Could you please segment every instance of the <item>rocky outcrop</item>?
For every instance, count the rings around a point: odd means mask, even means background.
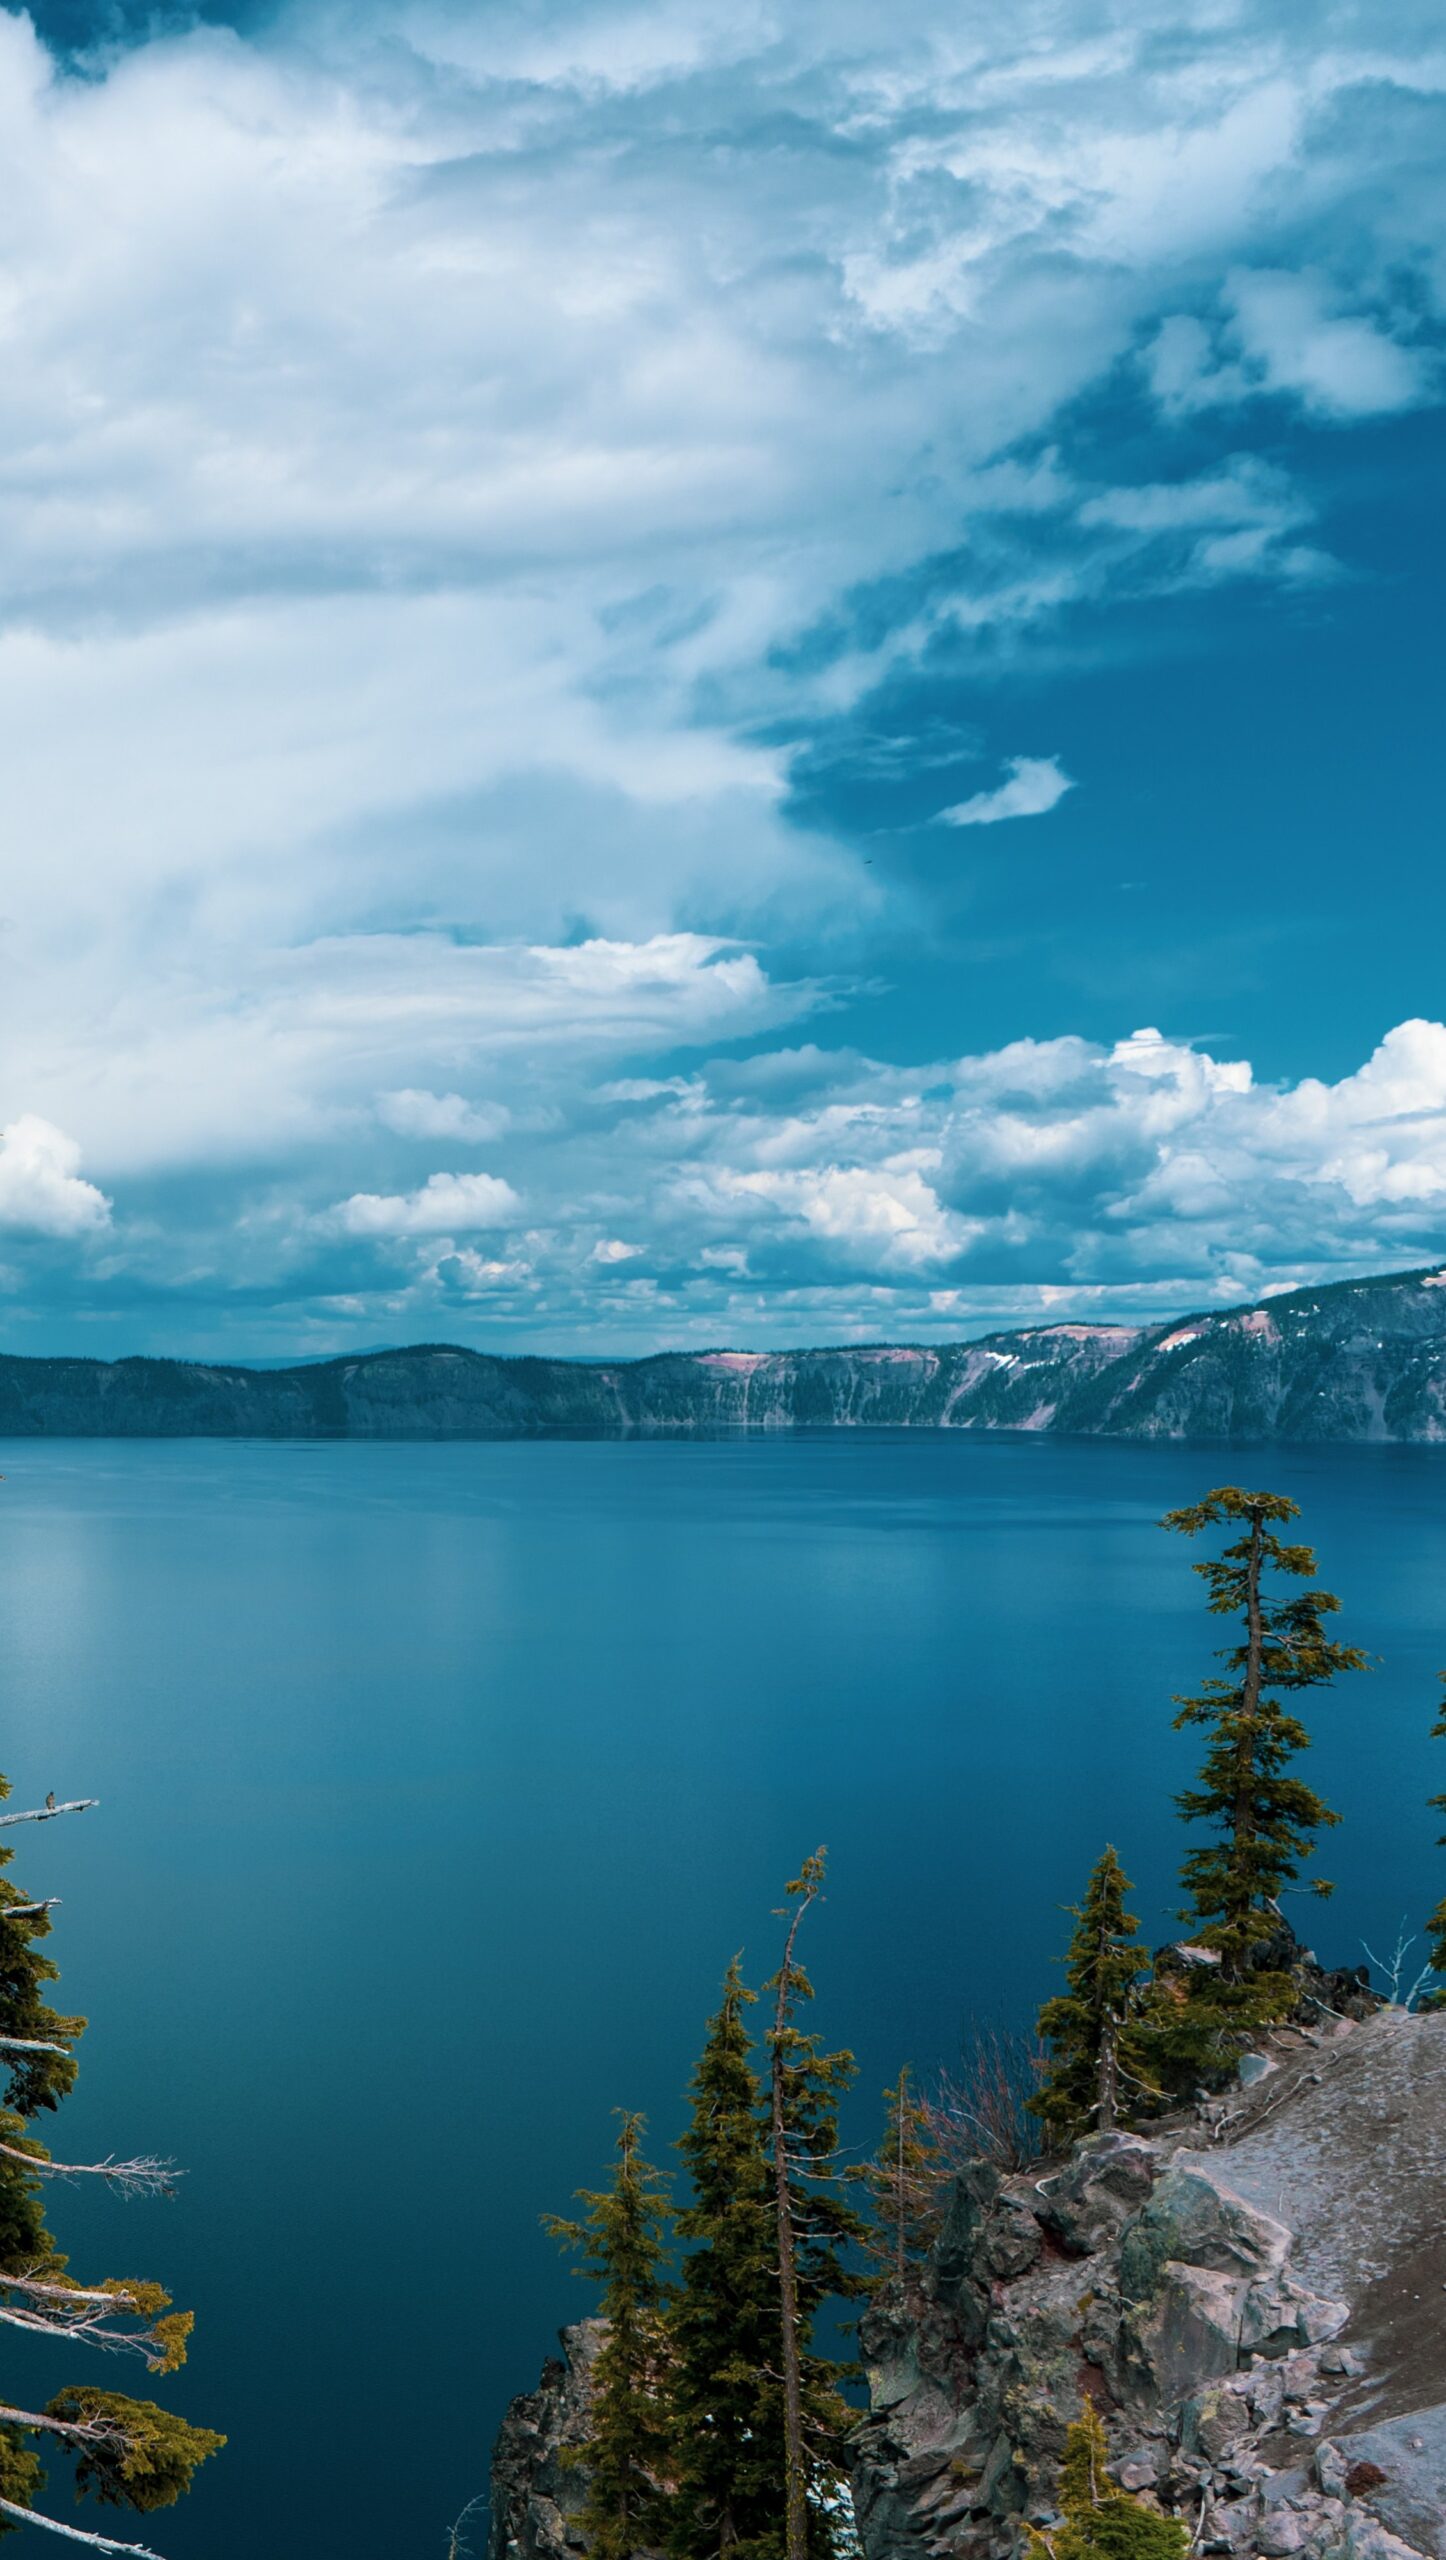
[[[501,2425],[492,2458],[489,2560],[575,2560],[587,2548],[577,2522],[586,2497],[586,2481],[569,2457],[587,2438],[593,2364],[604,2334],[603,2323],[590,2319],[560,2332],[561,2357],[546,2362],[537,2390],[512,2400]]]
[[[859,2432],[853,2492],[866,2560],[986,2560],[1018,2551],[1023,2523],[1049,2524],[1065,2430],[1088,2396],[1105,2422],[1116,2480],[1190,2523],[1197,2548],[1264,2560],[1446,2560],[1446,2237],[1440,2209],[1446,2165],[1446,2018],[1384,2013],[1279,2032],[1264,2051],[1265,2073],[1209,2118],[1087,2141],[1051,2172],[1009,2177],[978,2163],[956,2184],[943,2233],[918,2284],[884,2294],[862,2323],[871,2409]]]
[[[768,1353],[722,1350],[613,1363],[501,1358],[453,1346],[422,1346],[277,1370],[173,1361],[0,1358],[0,1435],[494,1438],[871,1426],[1025,1430],[1133,1438],[1438,1442],[1446,1439],[1446,1270],[1340,1284],[1150,1327],[1059,1324],[941,1348],[889,1346]]]

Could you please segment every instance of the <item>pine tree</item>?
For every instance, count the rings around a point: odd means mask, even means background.
[[[1069,2427],[1058,2492],[1063,2522],[1049,2533],[1028,2527],[1035,2560],[1183,2560],[1190,2543],[1185,2525],[1143,2506],[1110,2479],[1107,2468],[1108,2449],[1103,2425],[1093,2404],[1086,2400],[1080,2419]]]
[[[873,2216],[865,2246],[880,2272],[876,2281],[893,2281],[902,2287],[927,2256],[938,2235],[950,2172],[934,2133],[929,2108],[912,2090],[910,2068],[904,2065],[895,2084],[883,2092],[886,2110],[884,2135],[874,2160],[856,2173],[869,2196]]]
[[[36,2116],[55,2109],[74,2085],[77,2064],[71,2049],[86,2021],[51,2010],[42,1991],[58,1971],[39,1946],[50,1933],[52,1901],[32,1901],[0,1874],[0,2074],[6,2083],[0,2110],[0,2318],[6,2327],[73,2339],[112,2352],[133,2352],[152,2373],[169,2374],[183,2362],[193,2317],[172,2311],[164,2289],[148,2280],[110,2279],[87,2287],[71,2276],[43,2219],[42,2188],[47,2177],[93,2176],[122,2194],[167,2192],[173,2175],[162,2161],[140,2159],[76,2165],[56,2163],[31,2129]],[[56,2394],[41,2411],[0,2408],[0,2533],[29,2523],[107,2553],[124,2552],[149,2560],[140,2547],[62,2523],[35,2507],[45,2479],[32,2439],[50,2439],[75,2457],[76,2495],[143,2514],[173,2503],[188,2489],[197,2466],[226,2441],[152,2402],[83,2385]],[[0,1829],[86,1810],[92,1799],[57,1805],[52,1797],[37,1811],[0,1815]],[[0,1871],[9,1866],[14,1852],[0,1847]],[[9,1783],[0,1776],[0,1802],[9,1796]]]
[[[837,2174],[839,2101],[854,2073],[853,2055],[843,2051],[828,2054],[796,2024],[796,2012],[814,1993],[795,1952],[800,1923],[822,1891],[826,1854],[820,1848],[785,1889],[791,1906],[783,1960],[767,1988],[775,1994],[774,2021],[767,2038],[769,2061],[768,2149],[775,2204],[783,2397],[784,2560],[819,2560],[833,2548],[829,2503],[843,2467],[842,2441],[849,2414],[838,2387],[850,2369],[813,2351],[812,2334],[818,2310],[832,2297],[855,2298],[864,2288],[862,2278],[846,2264],[844,2252],[865,2237],[865,2225],[842,2195]]]
[[[1140,2096],[1158,2093],[1136,1995],[1143,1968],[1133,1944],[1140,1923],[1125,1907],[1130,1886],[1112,1846],[1106,1848],[1091,1873],[1082,1905],[1070,1907],[1076,1925],[1065,1962],[1068,1990],[1047,2000],[1039,2012],[1038,2033],[1051,2049],[1051,2069],[1030,2107],[1064,2144],[1089,2131],[1107,2132],[1136,2108]]]
[[[677,2217],[678,2235],[691,2246],[683,2264],[671,2321],[675,2491],[670,2508],[668,2542],[678,2560],[773,2560],[781,2550],[779,2485],[783,2461],[782,2400],[778,2374],[779,2297],[774,2206],[747,2015],[755,2000],[733,1959],[692,2080],[690,2124],[679,2144],[691,2182],[692,2201]]]
[[[662,2269],[666,2184],[642,2156],[643,2116],[622,2111],[616,2165],[609,2188],[578,2193],[587,2210],[582,2219],[543,2218],[550,2233],[580,2253],[580,2269],[600,2281],[607,2334],[594,2365],[591,2435],[577,2455],[588,2473],[588,2495],[582,2519],[593,2560],[629,2560],[640,2551],[657,2547],[663,2539],[669,2455],[666,2295]]]
[[[1432,1913],[1427,1925],[1432,1948],[1429,1970],[1446,1977],[1446,1898],[1443,1898]],[[1446,1981],[1426,1995],[1421,2004],[1423,2008],[1436,2009],[1446,2007]],[[1444,1701],[1432,1730],[1432,1737],[1446,1739],[1446,1701]],[[1433,1809],[1446,1812],[1446,1791],[1428,1800]],[[1437,1844],[1446,1847],[1446,1834]],[[1442,1684],[1446,1688],[1446,1673],[1442,1673]]]
[[[1293,1693],[1329,1683],[1342,1671],[1364,1667],[1362,1652],[1328,1638],[1324,1623],[1341,1605],[1333,1595],[1312,1585],[1316,1559],[1310,1547],[1282,1542],[1275,1527],[1298,1516],[1298,1505],[1283,1497],[1226,1486],[1167,1516],[1162,1525],[1192,1537],[1207,1527],[1240,1524],[1242,1533],[1216,1557],[1194,1567],[1208,1585],[1210,1612],[1241,1619],[1241,1640],[1220,1652],[1228,1675],[1208,1678],[1199,1695],[1178,1700],[1177,1727],[1204,1726],[1210,1737],[1198,1784],[1175,1799],[1186,1820],[1211,1824],[1217,1837],[1188,1857],[1182,1871],[1199,1940],[1220,1954],[1220,1981],[1209,1997],[1244,2019],[1275,2015],[1288,1992],[1283,1981],[1260,1973],[1249,1982],[1256,1951],[1279,1929],[1279,1897],[1314,1848],[1313,1834],[1339,1819],[1313,1789],[1287,1771],[1290,1761],[1310,1743],[1306,1729],[1273,1692]],[[1266,1585],[1266,1574],[1282,1575],[1312,1586],[1275,1597]]]

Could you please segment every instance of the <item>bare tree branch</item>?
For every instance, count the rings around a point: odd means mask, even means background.
[[[67,2178],[79,2175],[95,2175],[120,2188],[134,2192],[169,2194],[180,2173],[173,2163],[159,2159],[143,2157],[128,2161],[107,2160],[96,2164],[73,2164],[42,2157],[11,2144],[0,2142],[0,2156],[11,2158],[36,2173]]]
[[[41,2277],[0,2273],[0,2289],[23,2292],[65,2303],[76,2303],[134,2311],[138,2306],[133,2297],[125,2292],[106,2288],[86,2288]]]
[[[30,2412],[0,2403],[0,2423],[22,2428],[53,2433],[73,2442],[115,2444],[127,2442],[123,2432],[114,2422],[98,2420],[66,2421],[41,2413]]]
[[[71,2320],[58,2313],[53,2316],[0,2304],[0,2325],[15,2327],[34,2334],[77,2340],[105,2351],[137,2353],[152,2372],[163,2370],[165,2359],[153,2340],[144,2332],[132,2332],[105,2326],[103,2315],[92,2308]]]
[[[46,1912],[60,1906],[61,1897],[51,1897],[36,1902],[4,1905],[0,1905],[0,1919],[16,1919]]]
[[[63,2523],[40,2512],[0,2497],[0,2513],[22,2524],[31,2524],[50,2531],[104,2553],[129,2555],[131,2560],[161,2560],[148,2546],[119,2541]]]
[[[68,2046],[58,2043],[0,2035],[0,2050],[53,2054],[66,2058],[71,2058]]]
[[[48,1820],[63,1814],[91,1809],[100,1803],[98,1799],[81,1799],[58,1803],[51,1803],[37,1809],[0,1815],[0,1828],[10,1827],[27,1822]]]

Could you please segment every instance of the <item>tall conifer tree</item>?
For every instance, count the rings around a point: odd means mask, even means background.
[[[1432,1949],[1429,1968],[1439,1976],[1446,1977],[1446,1896],[1433,1911],[1427,1926]],[[1421,2005],[1435,2010],[1446,2006],[1446,1979],[1427,1995]],[[1432,1728],[1432,1737],[1446,1739],[1446,1699]],[[1446,1791],[1428,1799],[1433,1809],[1446,1812]],[[1446,1846],[1446,1834],[1437,1845]],[[1442,1683],[1446,1688],[1446,1673],[1442,1673]]]
[[[800,1923],[822,1891],[826,1854],[820,1848],[787,1887],[789,1926],[780,1970],[767,1987],[775,1996],[773,2024],[768,2034],[769,2072],[768,2146],[775,2205],[783,2397],[784,2560],[817,2560],[833,2546],[829,2502],[844,2465],[842,2445],[849,2414],[838,2387],[849,2368],[814,2352],[811,2338],[817,2313],[830,2297],[856,2298],[864,2281],[846,2262],[845,2252],[865,2237],[865,2225],[843,2196],[837,2170],[839,2101],[854,2073],[854,2059],[849,2052],[824,2053],[820,2039],[797,2026],[797,2011],[814,1993],[795,1952]]]
[[[683,2264],[672,2320],[675,2493],[669,2511],[668,2547],[683,2560],[773,2560],[778,2550],[783,2438],[778,2346],[779,2314],[777,2244],[771,2183],[761,2120],[761,2089],[752,2062],[747,2011],[755,2000],[733,1959],[691,2085],[691,2119],[679,2145],[691,2180],[692,2202],[677,2216],[678,2235],[691,2246]]]
[[[1342,1671],[1364,1667],[1364,1654],[1327,1636],[1326,1622],[1340,1607],[1335,1595],[1314,1586],[1315,1555],[1307,1545],[1283,1542],[1276,1528],[1299,1515],[1288,1498],[1226,1486],[1166,1516],[1163,1526],[1192,1537],[1213,1526],[1239,1527],[1240,1533],[1218,1556],[1194,1566],[1206,1583],[1211,1613],[1239,1618],[1240,1639],[1219,1653],[1227,1674],[1206,1679],[1199,1695],[1178,1700],[1177,1727],[1203,1726],[1210,1737],[1198,1784],[1175,1799],[1187,1821],[1209,1824],[1217,1836],[1188,1857],[1182,1871],[1200,1941],[1218,1952],[1224,2005],[1246,2015],[1268,2015],[1285,1994],[1284,1984],[1262,1975],[1249,1984],[1255,1952],[1279,1927],[1278,1898],[1313,1850],[1315,1832],[1338,1819],[1315,1791],[1289,1771],[1289,1764],[1310,1742],[1305,1727],[1275,1693],[1296,1693],[1331,1682]],[[1311,1587],[1280,1593],[1268,1578],[1279,1576]]]
[[[112,2278],[87,2286],[71,2276],[43,2219],[43,2182],[51,2176],[96,2178],[122,2194],[167,2192],[174,2175],[163,2161],[136,2159],[70,2166],[56,2163],[32,2130],[36,2116],[55,2109],[73,2086],[77,2066],[71,2048],[86,2021],[53,2011],[43,1993],[58,1971],[41,1947],[50,1930],[51,1902],[31,1900],[0,1874],[0,2312],[4,2326],[134,2355],[154,2374],[170,2374],[184,2361],[192,2315],[172,2312],[168,2295],[151,2281]],[[197,2466],[224,2443],[224,2437],[189,2424],[152,2401],[83,2385],[63,2389],[40,2411],[0,2407],[0,2533],[31,2524],[101,2551],[151,2560],[144,2547],[62,2523],[34,2505],[45,2484],[36,2442],[52,2442],[75,2458],[76,2495],[143,2514],[171,2504],[188,2489]],[[0,1830],[88,1809],[91,1799],[57,1805],[52,1797],[36,1811],[0,1815]],[[0,1871],[9,1866],[14,1851],[0,1847]],[[0,1776],[0,1802],[11,1792]]]
[[[1106,1847],[1090,1876],[1082,1905],[1070,1908],[1076,1925],[1065,1962],[1068,1990],[1047,2000],[1039,2012],[1038,2032],[1051,2049],[1051,2068],[1030,2108],[1065,2143],[1088,2131],[1110,2132],[1155,2086],[1149,2064],[1148,2037],[1139,2017],[1135,1995],[1143,1967],[1133,1943],[1140,1923],[1126,1908],[1129,1882],[1112,1847]]]
[[[578,2454],[588,2473],[588,2495],[582,2518],[593,2560],[626,2560],[663,2542],[670,2445],[666,2400],[668,2355],[662,2253],[667,2197],[664,2183],[642,2154],[643,2116],[622,2112],[614,2177],[605,2191],[579,2191],[578,2200],[588,2209],[581,2218],[544,2217],[549,2232],[580,2253],[580,2269],[600,2282],[607,2335],[594,2364],[591,2435]]]

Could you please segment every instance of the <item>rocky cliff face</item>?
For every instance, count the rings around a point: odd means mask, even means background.
[[[1292,1293],[1258,1305],[1145,1328],[1060,1324],[943,1348],[875,1347],[801,1351],[672,1353],[634,1362],[585,1364],[533,1358],[503,1359],[451,1346],[424,1346],[276,1371],[164,1361],[0,1358],[0,1435],[482,1438],[875,1426],[1026,1430],[1133,1438],[1446,1442],[1446,1269]]]
[[[1019,2560],[1029,2523],[1049,2529],[1066,2430],[1088,2396],[1102,2416],[1118,2483],[1190,2524],[1195,2550],[1247,2560],[1446,2560],[1446,2019],[1383,2011],[1358,2023],[1324,2016],[1321,2029],[1282,2028],[1264,2048],[1265,2074],[1252,2088],[1148,2138],[1122,2133],[1085,2141],[1054,2171],[1006,2177],[980,2161],[956,2182],[942,2235],[920,2279],[878,2296],[861,2325],[871,2404],[857,2434],[852,2493],[865,2560]],[[565,2361],[548,2365],[539,2391],[512,2404],[497,2442],[491,2560],[582,2560],[581,2477],[561,2453],[587,2436],[587,2378],[600,2326],[564,2332]]]
[[[1055,2175],[1004,2177],[981,2163],[958,2182],[942,2239],[917,2287],[884,2295],[862,2324],[872,2404],[858,2441],[854,2494],[866,2560],[997,2560],[1020,2549],[1024,2521],[1048,2526],[1065,2431],[1088,2395],[1107,2427],[1116,2479],[1190,2522],[1197,2549],[1274,2560],[1403,2560],[1409,2552],[1446,2560],[1446,2244],[1440,2209],[1446,2160],[1446,2020],[1383,2012],[1361,2024],[1328,2021],[1329,2033],[1282,2030],[1268,2050],[1268,2075],[1214,2118],[1150,2140],[1121,2133],[1084,2142]]]
[[[545,2363],[537,2390],[510,2403],[497,2439],[492,2460],[489,2560],[571,2560],[587,2548],[577,2522],[586,2494],[586,2481],[568,2458],[587,2438],[593,2364],[606,2329],[595,2319],[562,2330],[562,2356]]]

